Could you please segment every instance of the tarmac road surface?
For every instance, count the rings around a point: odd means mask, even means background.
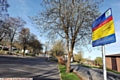
[[[18,57],[6,56],[0,56],[0,78],[33,78],[33,80],[60,80],[58,68],[58,66],[56,62],[48,62],[44,60],[47,59],[43,57],[33,58],[27,57],[29,58]]]

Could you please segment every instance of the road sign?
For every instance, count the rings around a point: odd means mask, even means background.
[[[102,14],[99,18],[94,21],[92,25],[92,45],[93,47],[107,44],[116,42],[115,31],[114,27],[114,23],[112,15],[112,11],[110,7],[106,12]]]

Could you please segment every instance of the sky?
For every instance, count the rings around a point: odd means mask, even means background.
[[[20,17],[24,20],[25,20],[27,24],[26,23],[25,27],[28,27],[32,33],[34,33],[42,43],[45,43],[47,39],[48,38],[42,37],[39,35],[39,30],[34,27],[36,25],[33,25],[28,17],[29,16],[33,16],[37,14],[41,9],[40,4],[42,0],[7,0],[9,5],[11,6],[8,8],[8,12],[11,17]],[[111,54],[115,54],[120,53],[120,0],[103,0],[105,1],[101,4],[100,8],[100,12],[103,13],[109,8],[112,8],[112,11],[114,22],[115,27],[116,41],[115,43],[109,44],[105,46],[106,55]],[[95,49],[97,48],[92,48],[92,51],[88,51],[85,47],[84,52],[84,57],[87,58],[88,58],[88,57],[92,59],[92,60],[99,56],[102,57],[102,53],[101,50]]]

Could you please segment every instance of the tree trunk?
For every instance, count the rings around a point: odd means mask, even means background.
[[[25,50],[23,50],[23,57],[25,57]]]
[[[12,40],[10,44],[11,45],[10,48],[10,53],[12,53]]]
[[[69,38],[67,33],[66,37],[67,45],[67,54],[68,58],[67,59],[66,72],[69,73],[70,73],[70,61],[71,59],[69,49]]]
[[[23,57],[25,57],[25,52],[26,48],[24,44],[23,46]]]
[[[70,67],[71,57],[69,52],[68,54],[67,65],[67,67],[66,72],[69,73],[70,73]]]
[[[68,54],[67,67],[66,72],[69,73],[70,73],[71,67],[70,69],[71,65],[70,67],[71,63],[70,65],[71,61],[71,57],[73,57],[73,51],[75,42],[73,41],[75,41],[74,38],[71,42],[70,50],[69,50]]]

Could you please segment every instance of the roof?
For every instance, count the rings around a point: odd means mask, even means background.
[[[116,54],[106,55],[106,57],[120,57],[120,53],[118,54]]]

